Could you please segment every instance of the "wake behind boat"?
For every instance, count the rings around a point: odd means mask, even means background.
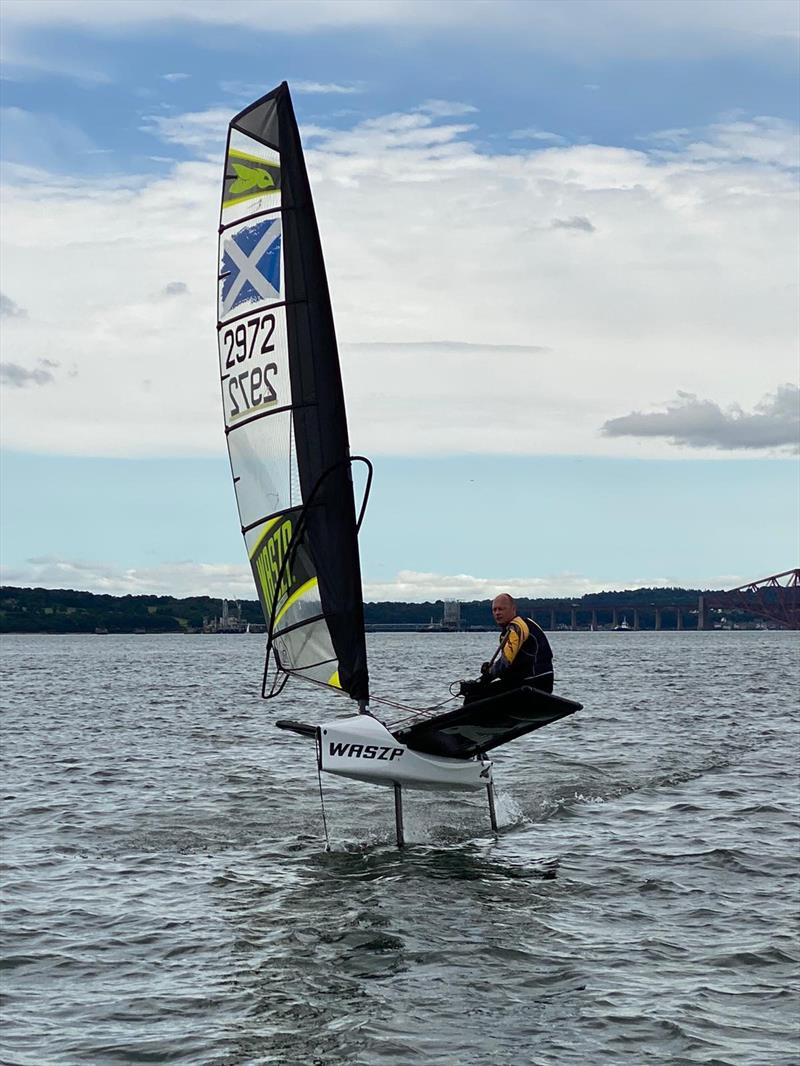
[[[353,716],[312,724],[283,720],[275,724],[315,740],[318,771],[393,787],[398,845],[403,846],[402,786],[434,790],[487,789],[492,828],[496,829],[491,761],[486,752],[578,710],[582,705],[536,689],[534,678],[511,690],[490,686],[485,697],[444,713],[399,705],[390,699],[371,697],[401,715],[383,722],[371,710],[358,539],[372,477],[370,460],[350,453],[337,344],[318,229],[301,144],[288,87],[285,82],[232,119],[228,133],[219,230],[218,338],[225,430],[242,531],[267,626],[267,649],[261,696],[278,697],[291,677],[348,695],[359,707]],[[367,472],[363,501],[357,514],[351,469],[358,462]]]

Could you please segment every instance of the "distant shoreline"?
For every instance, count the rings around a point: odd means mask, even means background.
[[[142,635],[131,630],[118,630],[99,634],[85,630],[44,630],[22,629],[0,629],[0,637],[9,636],[113,636],[195,636],[212,637],[216,636],[261,638],[265,640],[265,633],[230,632],[210,633],[199,630],[152,630]],[[721,632],[787,632],[783,627],[754,623],[728,626],[715,626],[706,630],[688,629],[667,629],[641,628],[635,633],[682,634]],[[379,627],[366,627],[367,636],[391,633],[406,635],[411,634],[436,637],[441,635],[464,636],[481,633],[496,633],[496,629],[473,627],[469,629],[424,631],[416,627],[398,627],[391,630]],[[575,633],[619,636],[615,631],[607,628],[592,630],[585,626],[571,630],[564,628],[554,632],[558,637]],[[550,635],[554,631],[546,630]]]
[[[227,601],[205,596],[179,598],[153,595],[116,596],[66,589],[50,589],[4,586],[0,588],[0,633],[61,634],[78,633],[102,635],[117,633],[264,633],[266,626],[258,600]],[[719,603],[726,595],[718,590],[645,588],[618,592],[590,593],[581,597],[534,599],[518,597],[519,612],[532,617],[547,631],[625,630],[629,631],[737,628],[756,629],[775,628],[755,611],[725,606],[703,607],[705,599]],[[364,616],[367,632],[494,632],[489,599],[457,603],[457,625],[447,623],[445,600],[417,603],[400,601],[364,603]]]

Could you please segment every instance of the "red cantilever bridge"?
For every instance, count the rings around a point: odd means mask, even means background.
[[[776,575],[772,575],[721,593],[709,593],[700,598],[698,621],[698,628],[704,628],[705,612],[709,609],[720,609],[728,611],[740,610],[761,618],[770,623],[788,629],[800,629],[800,567]]]
[[[590,602],[565,605],[562,601],[531,601],[530,615],[546,627],[576,629],[581,627],[581,621],[589,621],[589,628],[596,629],[610,622],[613,627],[639,630],[642,620],[648,628],[661,629],[664,618],[674,612],[676,629],[683,629],[688,616],[700,630],[714,627],[723,612],[727,617],[741,611],[751,618],[760,619],[771,628],[800,629],[800,567],[762,578],[730,590],[699,593],[696,608],[685,600],[661,601],[648,605],[641,602],[624,603],[615,598],[592,597]],[[562,626],[567,611],[570,619],[569,627]],[[622,627],[617,626],[621,618],[623,622]],[[631,618],[632,626],[626,623]]]

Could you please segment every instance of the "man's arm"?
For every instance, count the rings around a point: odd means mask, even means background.
[[[528,635],[517,622],[511,622],[503,638],[500,648],[500,653],[492,663],[488,672],[492,677],[499,677],[509,668],[514,661]]]

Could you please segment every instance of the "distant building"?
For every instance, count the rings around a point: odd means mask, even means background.
[[[443,614],[441,622],[435,622],[432,618],[430,624],[422,627],[422,632],[450,632],[461,631],[462,627],[461,616],[461,602],[453,600],[451,601],[444,601]]]
[[[233,601],[233,605],[223,598],[221,615],[210,620],[204,619],[203,632],[208,633],[243,633],[247,631],[247,623],[242,620],[241,613],[241,605],[239,601]]]
[[[442,624],[442,629],[460,631],[461,629],[461,605],[460,601],[454,600],[444,602],[444,606]]]

